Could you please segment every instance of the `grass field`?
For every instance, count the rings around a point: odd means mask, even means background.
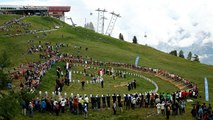
[[[63,43],[68,44],[68,47],[62,48],[60,52],[70,53],[76,55],[89,56],[96,60],[103,61],[109,61],[126,63],[133,64],[135,60],[136,56],[140,56],[139,65],[149,67],[162,69],[181,76],[188,80],[189,80],[198,85],[199,89],[199,95],[202,97],[197,100],[204,102],[204,77],[208,77],[209,83],[210,103],[213,103],[212,97],[213,89],[213,66],[206,65],[190,61],[164,53],[148,46],[133,44],[113,38],[99,34],[98,34],[93,31],[89,30],[79,27],[74,28],[62,22],[52,18],[32,16],[33,17],[28,17],[23,20],[24,22],[31,23],[32,27],[29,29],[36,30],[52,29],[55,25],[64,26],[56,31],[49,32],[44,35],[43,33],[22,35],[24,36],[9,37],[1,33],[5,32],[0,30],[0,53],[5,50],[9,54],[12,64],[10,68],[11,69],[21,64],[39,60],[39,54],[27,54],[28,48],[34,45],[38,45],[40,40],[42,43],[46,42],[50,42],[53,44],[62,42]],[[91,119],[100,119],[104,117],[111,119],[145,119],[145,116],[152,110],[146,109],[148,110],[142,109],[144,110],[140,110],[125,112],[116,116],[112,116],[111,113],[112,111],[107,110],[103,112],[89,112]],[[172,92],[178,90],[175,86],[170,83],[148,73],[140,73],[149,78],[154,80],[158,84],[159,88],[159,92]],[[42,85],[38,88],[43,91],[48,90],[46,91],[52,92],[54,88],[55,79],[56,79],[54,66],[47,74],[44,78]],[[85,91],[81,91],[79,84],[75,86],[65,87],[64,90],[69,91],[75,90],[81,93],[86,93],[90,94],[90,91],[94,90],[95,94],[103,93],[103,91],[98,84],[93,86],[91,85],[86,86]],[[127,80],[128,81],[134,79],[132,77],[125,79],[116,79],[116,82],[110,83],[110,77],[106,75],[106,85],[105,83],[104,93],[112,92],[116,91],[123,92],[127,92],[127,88],[122,88],[113,90],[109,89],[114,85]],[[142,80],[137,80],[139,85],[141,92],[155,88],[150,84],[148,84]],[[41,115],[36,113],[34,119],[56,119],[54,115],[45,114]],[[11,16],[9,15],[5,16],[0,15],[0,25],[6,21],[13,18],[18,16]],[[191,119],[190,113],[189,113],[177,117],[173,117],[174,120],[179,119],[184,119],[186,118]],[[66,119],[74,117],[74,115],[66,114],[61,116],[60,119]],[[158,116],[155,118],[149,117],[148,119],[164,119],[166,117]],[[29,119],[20,115],[14,119]],[[81,50],[77,51],[73,46],[81,46]],[[73,79],[78,79],[81,75],[75,75]],[[80,67],[73,68],[77,70],[83,69]],[[75,116],[78,119],[82,119],[82,116]],[[191,109],[190,104],[186,109]],[[32,40],[32,43],[28,43],[29,40]],[[85,48],[88,48],[88,51],[85,51]],[[93,89],[95,87],[98,89]],[[61,63],[57,65],[61,65]]]
[[[141,78],[131,75],[128,74],[126,78],[122,78],[118,77],[117,76],[115,80],[109,75],[104,74],[104,88],[101,88],[101,87],[100,83],[93,84],[89,84],[91,83],[85,85],[85,90],[82,90],[81,87],[81,83],[78,83],[77,80],[81,80],[82,75],[80,74],[73,74],[72,77],[73,80],[75,80],[75,83],[71,83],[70,86],[66,86],[63,88],[62,95],[65,92],[70,93],[68,94],[69,96],[71,92],[75,94],[82,94],[80,95],[88,94],[86,95],[93,94],[93,95],[100,94],[98,95],[105,94],[103,95],[110,93],[108,94],[112,94],[114,93],[123,95],[124,94],[131,93],[135,93],[135,92],[139,93],[143,93],[155,89],[154,85],[153,85],[147,81]],[[64,64],[65,66],[65,63],[59,63],[55,65],[54,65],[52,69],[47,73],[43,79],[41,86],[40,85],[39,90],[44,91],[42,92],[47,91],[51,94],[54,90],[55,80],[57,79],[56,72],[56,68],[57,66],[61,66],[62,69]],[[161,92],[168,91],[175,91],[179,90],[179,89],[167,82],[159,79],[160,78],[154,77],[146,73],[143,74],[143,75],[153,79],[154,80],[161,86],[163,85],[168,87],[160,87],[159,91]],[[131,80],[135,79],[137,83],[137,89],[135,90],[128,91],[127,88],[127,83],[133,81]],[[76,66],[71,70],[76,71],[82,71],[83,73],[83,67],[81,66]],[[93,74],[95,71],[97,74],[97,68],[96,70],[92,69],[87,70],[88,74]],[[89,81],[90,83],[91,77],[87,76],[86,76],[85,79],[85,81]],[[129,71],[127,72],[135,73],[137,73],[133,71]],[[118,69],[124,71],[127,69]]]
[[[18,18],[20,16],[13,14],[15,15],[1,15],[0,25],[2,25],[6,22],[15,18]]]

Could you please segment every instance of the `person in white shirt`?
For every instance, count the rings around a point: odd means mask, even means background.
[[[60,102],[62,109],[61,108],[63,114],[64,112],[65,105],[66,103],[66,99],[62,99],[62,101]]]
[[[134,97],[132,97],[132,109],[135,109],[136,103],[136,98]]]
[[[115,103],[114,101],[113,106],[112,108],[115,116],[116,113],[116,102]]]
[[[157,114],[160,114],[161,108],[161,103],[157,103],[156,108],[157,106]]]
[[[160,104],[160,100],[158,96],[155,100],[155,101],[156,106],[159,102]]]
[[[84,101],[87,106],[87,110],[88,108],[89,98],[86,96],[85,95]]]
[[[166,102],[162,101],[161,106],[161,112],[164,116],[165,112],[165,103]]]
[[[54,106],[59,102],[55,99],[53,103]]]

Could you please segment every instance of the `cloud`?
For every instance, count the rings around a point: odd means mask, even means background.
[[[200,61],[205,63],[213,65],[213,63],[212,58],[213,60],[213,54],[202,54],[204,55],[199,55],[199,57]]]
[[[123,17],[116,23],[116,27],[113,36],[117,37],[120,30],[125,33],[124,36],[126,36],[131,43],[132,36],[136,35],[140,43],[144,44],[148,44],[152,46],[156,46],[161,42],[170,44],[174,46],[181,47],[185,47],[190,46],[194,43],[202,39],[204,43],[209,42],[213,42],[212,36],[207,37],[203,39],[196,36],[202,31],[204,31],[207,33],[212,33],[213,31],[211,26],[211,22],[213,20],[213,16],[211,10],[211,6],[209,5],[210,1],[208,0],[199,0],[195,2],[192,0],[167,0],[163,1],[149,0],[150,1],[144,0],[139,0],[129,1],[125,0],[121,1],[105,0],[100,1],[94,0],[89,1],[87,0],[82,0],[89,9],[94,9],[99,7],[101,8],[105,8],[109,10],[117,10]],[[147,37],[145,40],[144,35],[147,32]],[[180,30],[185,30],[180,33],[176,33],[182,31]]]

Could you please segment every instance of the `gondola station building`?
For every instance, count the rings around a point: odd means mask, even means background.
[[[49,16],[57,18],[63,21],[65,20],[65,12],[69,12],[71,7],[69,6],[29,6],[13,5],[0,5],[0,14],[13,14],[28,15],[32,15],[45,16]]]

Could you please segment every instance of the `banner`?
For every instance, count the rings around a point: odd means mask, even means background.
[[[70,69],[69,74],[69,82],[73,81],[72,80],[72,71]]]
[[[69,63],[67,61],[66,66],[67,71],[69,68]]]
[[[209,101],[209,97],[208,86],[208,81],[206,77],[204,79],[205,94],[205,100],[208,101]]]
[[[139,56],[137,56],[135,62],[135,66],[137,67],[139,59]]]

